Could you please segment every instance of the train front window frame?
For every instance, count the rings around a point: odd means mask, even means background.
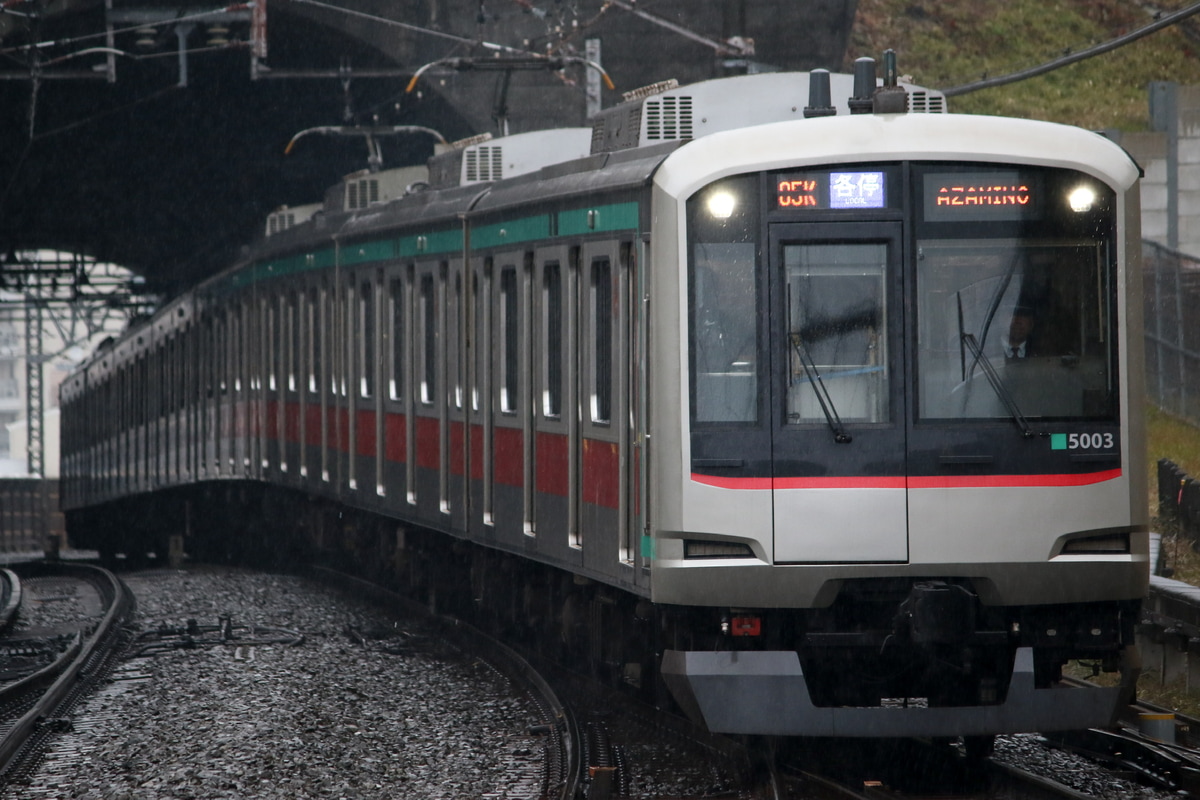
[[[1010,165],[926,164],[914,166],[915,255],[915,415],[918,423],[1016,420],[1116,420],[1117,412],[1115,193],[1082,173],[1062,169],[1015,167]]]
[[[786,399],[787,424],[812,425],[827,422],[823,405],[836,399],[836,409],[842,421],[850,423],[882,423],[891,421],[887,289],[889,259],[887,242],[862,241],[788,243],[783,245],[783,266],[786,283],[789,360]]]
[[[1096,179],[1075,170],[1004,163],[912,162],[827,166],[725,177],[696,191],[687,201],[689,421],[693,429],[749,428],[762,424],[764,389],[762,311],[767,230],[780,223],[854,224],[904,220],[903,237],[906,349],[880,352],[871,364],[858,364],[858,373],[874,368],[885,379],[888,358],[900,358],[906,372],[907,417],[915,424],[993,423],[1013,419],[1115,421],[1118,413],[1116,193]],[[1060,309],[1040,322],[1044,347],[1052,337],[1058,344],[1020,367],[1002,356],[1013,318],[1056,302]],[[882,176],[887,195],[877,203],[845,209],[830,201],[836,176],[847,172]],[[878,424],[890,419],[889,389],[868,392],[884,406],[840,409],[849,424]],[[790,421],[817,425],[820,416],[801,409]],[[870,280],[892,281],[884,272]]]
[[[758,356],[759,284],[764,277],[760,265],[760,187],[757,175],[745,175],[719,181],[698,192],[687,203],[689,256],[688,285],[688,347],[691,377],[690,414],[694,426],[758,425],[760,418]]]

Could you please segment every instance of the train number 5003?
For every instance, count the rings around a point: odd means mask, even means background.
[[[1080,449],[1108,449],[1114,447],[1114,435],[1110,433],[1072,433],[1067,435],[1067,449],[1073,450]]]

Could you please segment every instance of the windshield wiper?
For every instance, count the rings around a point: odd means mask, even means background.
[[[812,385],[822,411],[837,443],[850,443],[852,438],[846,431],[822,378],[799,332],[793,332],[789,334],[790,342],[798,357],[810,384]]]
[[[963,332],[962,340],[973,355],[972,372],[976,364],[981,368],[988,382],[998,397],[1005,406],[1013,420],[1021,430],[1022,436],[1026,438],[1034,437],[1034,432],[1002,379],[995,370],[989,359],[985,357],[973,334]]]

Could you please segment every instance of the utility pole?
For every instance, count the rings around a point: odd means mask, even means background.
[[[25,408],[27,432],[27,473],[36,478],[45,478],[45,443],[43,422],[45,411],[45,365],[71,347],[84,346],[98,333],[124,325],[134,317],[152,312],[156,299],[139,293],[140,280],[121,270],[119,275],[79,254],[48,251],[34,253],[11,252],[0,260],[0,307],[19,307],[23,313],[25,354]],[[52,325],[60,346],[54,352],[46,353],[46,327]]]

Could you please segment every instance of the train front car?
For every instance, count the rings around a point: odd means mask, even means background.
[[[1138,666],[1132,634],[1148,579],[1143,450],[1138,168],[1121,149],[1097,134],[1048,123],[962,115],[864,114],[773,124],[699,138],[665,159],[654,185],[653,355],[653,600],[669,608],[663,674],[679,704],[716,732],[830,736],[972,736],[1101,726],[1113,716],[1123,690],[1056,688],[1064,663],[1077,658],[1132,679]]]

